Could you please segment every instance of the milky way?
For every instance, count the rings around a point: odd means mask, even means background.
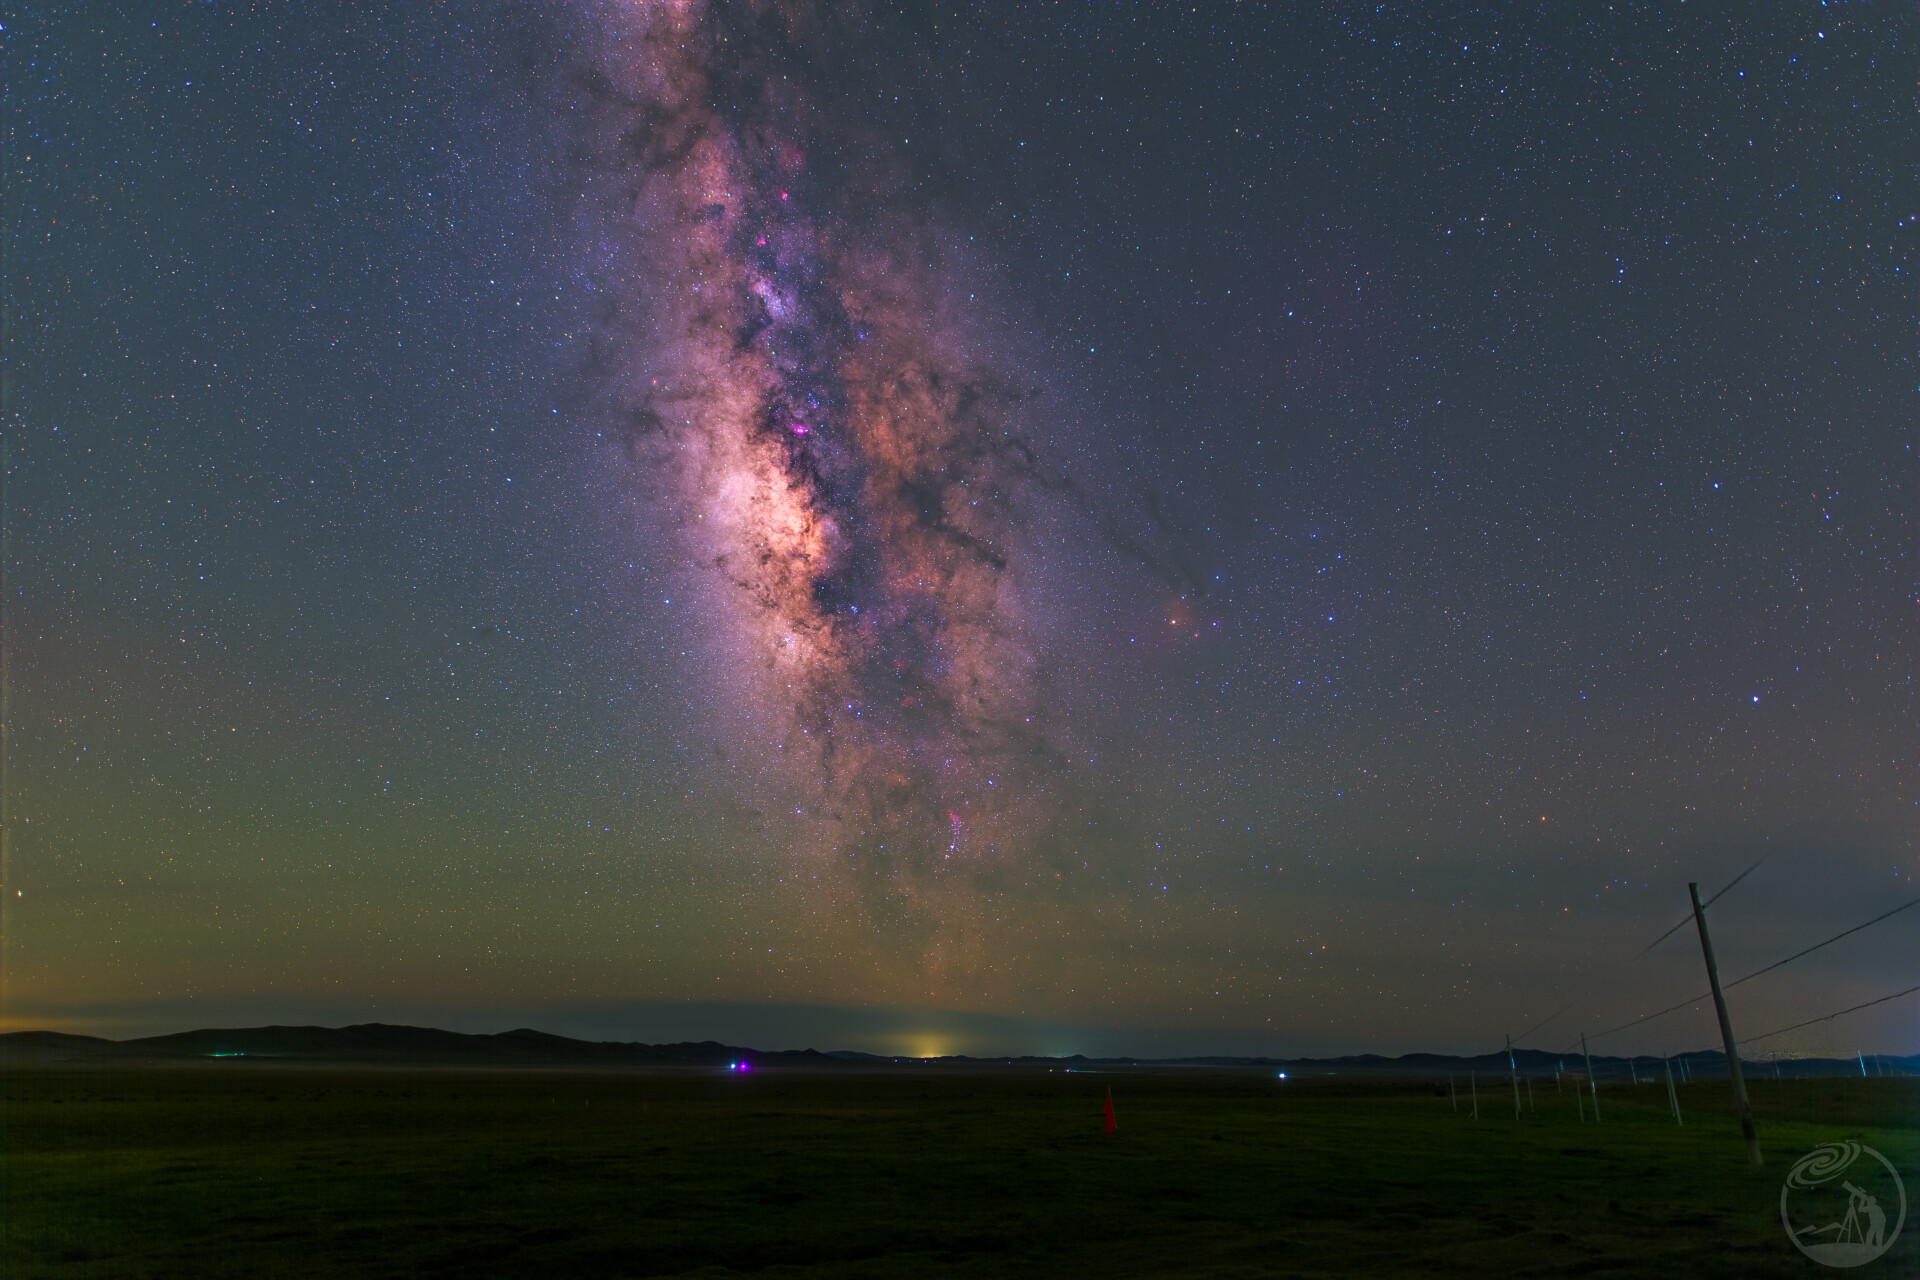
[[[757,672],[729,694],[768,742],[803,815],[810,797],[830,822],[813,841],[909,885],[1010,856],[1039,821],[1032,802],[1057,771],[1061,722],[1045,713],[1029,527],[1035,504],[1088,506],[1060,470],[1043,467],[1029,439],[1036,388],[1003,374],[957,301],[968,296],[963,238],[930,216],[889,143],[864,125],[821,109],[804,90],[808,67],[843,30],[807,15],[664,6],[628,11],[594,64],[574,76],[589,134],[581,161],[597,189],[590,227],[609,301],[595,335],[592,371],[600,410],[623,430],[657,518],[676,523],[687,550],[726,592],[706,595],[717,647],[748,653]]]
[[[1632,961],[1706,890],[1767,859],[1711,910],[1723,973],[1753,973],[1915,895],[1913,288],[1911,10],[1858,6],[1507,6],[590,3],[330,6],[15,5],[8,14],[16,234],[9,242],[6,789],[0,845],[7,1027],[136,1034],[211,1025],[384,1022],[901,1052],[831,1006],[1039,1019],[970,1041],[973,1051],[1386,1052],[1561,1047],[1699,991],[1686,930]],[[1736,1031],[1802,1052],[1916,1046],[1910,984],[1897,916],[1734,989]],[[1719,1045],[1718,1023],[1686,1006],[1595,1046],[1664,1054]],[[695,1025],[634,1011],[693,1002],[789,1011]]]

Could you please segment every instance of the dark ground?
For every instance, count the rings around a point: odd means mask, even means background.
[[[11,1069],[0,1108],[5,1273],[8,1277],[633,1276],[1411,1275],[1807,1276],[1821,1271],[1789,1246],[1777,1214],[1785,1169],[1817,1142],[1853,1137],[1880,1149],[1920,1191],[1920,1080],[1839,1079],[1752,1083],[1767,1165],[1747,1166],[1721,1081],[1682,1087],[1685,1128],[1672,1125],[1663,1086],[1602,1085],[1603,1125],[1583,1124],[1552,1078],[1534,1081],[1535,1110],[1516,1123],[1509,1081],[1481,1079],[1477,1122],[1424,1081],[1291,1079],[1195,1069],[1073,1074],[1042,1069],[847,1068],[734,1076],[706,1070],[612,1073],[344,1068],[227,1060],[170,1066]],[[1920,1223],[1909,1221],[1895,1249],[1856,1275],[1920,1275]],[[1103,1136],[1100,1102],[1112,1087],[1121,1132]]]

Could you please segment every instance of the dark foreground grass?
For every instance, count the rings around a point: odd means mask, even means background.
[[[1810,1276],[1822,1271],[1791,1249],[1778,1220],[1779,1183],[1789,1163],[1817,1143],[1852,1136],[1884,1152],[1920,1193],[1920,1081],[1873,1079],[1754,1083],[1767,1166],[1748,1167],[1720,1083],[1684,1087],[1685,1129],[1666,1116],[1664,1086],[1602,1088],[1603,1125],[1578,1123],[1570,1094],[1536,1080],[1535,1110],[1516,1122],[1507,1080],[1480,1080],[1478,1122],[1425,1083],[1306,1081],[1198,1071],[1097,1074],[902,1068],[747,1076],[344,1069],[224,1062],[146,1069],[12,1071],[0,1109],[5,1274],[9,1277],[760,1276]],[[1894,1250],[1856,1275],[1920,1275],[1920,1222],[1910,1222]],[[1102,1136],[1101,1101],[1112,1086],[1122,1131]]]

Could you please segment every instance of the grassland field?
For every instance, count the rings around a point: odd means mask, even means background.
[[[1853,1137],[1882,1151],[1920,1194],[1920,1081],[1909,1079],[1754,1080],[1751,1087],[1766,1164],[1747,1164],[1722,1081],[1681,1086],[1684,1128],[1671,1120],[1664,1084],[1601,1086],[1599,1125],[1578,1119],[1570,1084],[1538,1078],[1518,1121],[1508,1078],[1478,1078],[1479,1119],[1428,1080],[1278,1079],[1246,1071],[895,1067],[734,1074],[705,1070],[612,1073],[303,1066],[228,1059],[175,1066],[15,1069],[0,1076],[0,1263],[7,1278],[181,1277],[756,1276],[770,1277],[1811,1276],[1824,1273],[1789,1244],[1778,1217],[1781,1180],[1792,1161],[1820,1142]],[[1856,1275],[1920,1276],[1920,1222],[1909,1220],[1894,1249]],[[1120,1132],[1103,1134],[1102,1101],[1111,1088]]]

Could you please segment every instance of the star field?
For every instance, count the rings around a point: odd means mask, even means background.
[[[1744,972],[1912,897],[1915,871],[1912,12],[1868,3],[1738,14],[1673,7],[1187,9],[1135,6],[737,9],[692,5],[357,10],[98,8],[9,17],[5,1020],[115,1033],[256,1021],[392,1021],[865,1048],[1271,1052],[1483,1048],[1575,1001],[1534,1048],[1671,1004],[1698,975],[1684,938],[1631,961],[1703,891],[1767,859],[1715,912],[1722,968]],[[1782,1026],[1905,986],[1914,934],[1898,920],[1742,990],[1736,1020]],[[1915,1051],[1911,1009],[1892,1004],[1794,1039],[1790,1052]],[[1712,1019],[1687,1013],[1611,1047],[1658,1053],[1713,1042]]]

